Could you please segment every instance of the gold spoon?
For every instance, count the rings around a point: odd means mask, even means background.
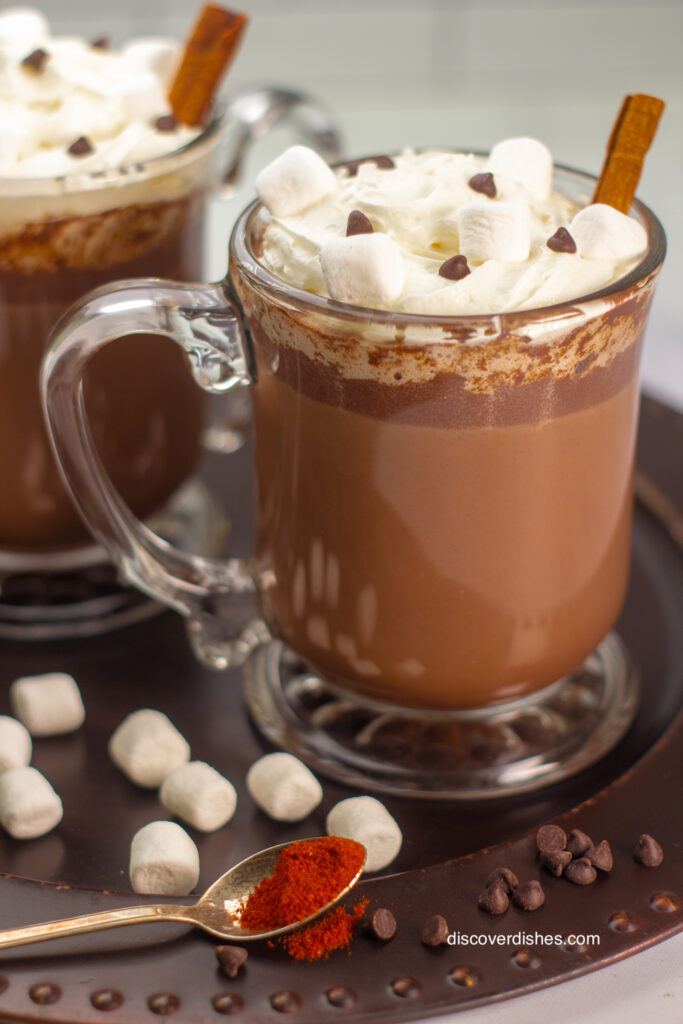
[[[314,920],[338,902],[356,884],[362,872],[365,860],[355,875],[330,901],[302,920],[263,932],[254,932],[241,927],[239,919],[243,901],[263,879],[273,874],[279,855],[284,848],[293,844],[285,843],[259,852],[232,867],[215,882],[195,904],[189,906],[156,904],[123,908],[0,931],[0,949],[67,936],[153,921],[175,921],[193,925],[218,938],[229,940],[249,941],[275,937],[293,930]]]

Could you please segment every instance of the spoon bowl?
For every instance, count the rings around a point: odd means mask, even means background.
[[[0,931],[0,949],[71,935],[82,934],[123,926],[154,921],[175,921],[190,924],[220,939],[241,942],[272,938],[287,933],[311,922],[331,908],[350,891],[360,878],[365,864],[365,855],[359,869],[332,899],[301,920],[265,931],[255,932],[242,927],[239,919],[244,901],[262,880],[273,874],[282,850],[299,842],[314,842],[316,837],[311,840],[300,840],[275,846],[256,853],[231,868],[209,887],[197,902],[188,906],[165,904],[154,904],[124,908]]]

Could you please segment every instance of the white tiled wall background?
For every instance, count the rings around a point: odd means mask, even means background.
[[[666,99],[667,108],[642,178],[638,194],[655,210],[667,229],[670,247],[653,312],[644,362],[645,389],[683,408],[683,322],[681,295],[683,268],[683,4],[677,0],[310,0],[229,0],[251,14],[251,27],[229,79],[229,88],[274,83],[314,93],[336,114],[347,156],[391,150],[406,145],[452,145],[484,149],[507,135],[530,134],[547,142],[558,161],[599,172],[607,136],[624,93],[646,91]],[[96,37],[107,33],[117,44],[136,34],[166,34],[182,39],[193,20],[201,0],[37,0],[56,31]],[[214,206],[208,268],[215,277],[225,270],[225,241],[232,219],[251,194],[248,179],[231,202]],[[290,139],[280,131],[274,138],[261,144],[247,162],[246,179]],[[13,4],[0,0],[0,9]]]

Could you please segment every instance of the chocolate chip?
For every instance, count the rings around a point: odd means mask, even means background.
[[[436,914],[427,919],[422,929],[421,938],[422,943],[427,946],[439,946],[446,942],[449,932],[447,921],[442,915]]]
[[[588,858],[584,856],[571,861],[567,866],[564,872],[564,877],[574,884],[579,885],[589,885],[593,883],[597,877],[597,872],[595,868]]]
[[[575,241],[567,229],[561,226],[557,230],[554,235],[547,240],[546,244],[549,249],[558,253],[575,253],[577,249]]]
[[[598,869],[605,872],[611,871],[613,866],[613,857],[610,845],[607,840],[603,840],[598,846],[591,846],[585,853],[585,857]]]
[[[584,855],[588,849],[593,846],[592,839],[584,832],[578,829],[574,829],[570,831],[568,840],[565,848],[571,853],[573,857],[580,857]]]
[[[469,187],[474,191],[485,195],[491,198],[495,198],[497,191],[492,173],[487,172],[475,174],[468,182]]]
[[[168,115],[163,115],[157,118],[154,124],[157,130],[162,131],[174,131],[178,126],[178,122],[176,118],[173,114],[166,114]]]
[[[71,155],[78,156],[86,155],[93,152],[93,147],[90,142],[85,136],[81,136],[74,141],[68,148],[67,150]]]
[[[38,48],[24,58],[21,63],[24,67],[28,68],[40,74],[44,69],[46,63],[50,55],[44,49]]]
[[[384,155],[366,158],[348,162],[346,166],[349,176],[355,176],[360,166],[366,163],[374,163],[379,169],[393,169],[396,165],[391,157]]]
[[[560,877],[565,869],[572,860],[572,856],[570,852],[565,850],[555,850],[542,853],[540,859],[543,866],[554,876]]]
[[[392,912],[386,908],[378,908],[371,915],[368,926],[369,930],[373,936],[383,941],[389,941],[394,935],[397,928],[397,922]]]
[[[348,217],[346,231],[346,236],[348,237],[353,235],[374,233],[372,224],[365,214],[356,209],[351,211]]]
[[[642,865],[648,867],[657,867],[663,862],[663,852],[661,847],[657,841],[651,836],[647,834],[643,834],[639,838],[635,845],[633,855],[635,860]]]
[[[504,867],[500,867],[493,870],[487,878],[486,885],[489,886],[497,883],[501,885],[506,893],[511,893],[519,884],[518,878],[511,869]]]
[[[506,912],[509,906],[509,898],[505,890],[501,884],[494,882],[485,889],[478,897],[478,907],[490,915],[498,916]]]
[[[567,836],[563,829],[556,825],[544,825],[536,832],[536,841],[538,849],[541,853],[556,851],[565,849],[567,841]]]
[[[215,948],[215,954],[222,971],[228,978],[232,979],[236,977],[240,969],[247,959],[248,953],[245,948],[234,945],[220,945]]]
[[[110,50],[112,46],[111,38],[107,37],[101,37],[91,42],[91,48],[103,50]]]
[[[532,880],[520,884],[515,890],[512,896],[512,900],[517,907],[525,911],[532,911],[541,907],[545,901],[545,893],[540,883],[536,880]]]
[[[450,280],[460,280],[471,273],[465,255],[458,254],[445,261],[440,267],[438,272],[439,276],[443,277]]]

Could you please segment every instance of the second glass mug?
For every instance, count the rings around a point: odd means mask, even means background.
[[[591,296],[539,310],[466,317],[421,316],[358,308],[301,291],[276,278],[259,262],[260,226],[258,203],[245,210],[232,232],[228,277],[217,285],[193,286],[148,280],[121,282],[93,293],[60,324],[43,365],[42,388],[48,427],[59,464],[81,514],[130,582],[187,616],[192,644],[202,661],[219,668],[240,664],[252,649],[250,708],[268,736],[332,775],[340,758],[339,778],[380,789],[431,795],[490,795],[528,789],[575,772],[615,744],[629,725],[635,706],[635,682],[618,639],[605,639],[620,613],[628,577],[641,341],[666,243],[660,223],[637,201],[632,211],[648,230],[649,250],[630,275]],[[259,528],[254,556],[248,560],[213,561],[176,552],[137,521],[112,487],[93,448],[83,401],[82,380],[89,358],[118,336],[137,332],[170,334],[188,354],[197,383],[212,393],[252,385]],[[301,709],[301,693],[328,687],[333,704],[369,709],[365,740],[390,720],[435,729],[439,743],[458,747],[472,731],[499,729],[507,742],[520,717],[538,716],[543,726],[576,689],[571,674],[584,663],[595,675],[593,715],[575,729],[576,712],[546,741],[485,765],[464,761],[440,774],[399,763],[378,767],[382,756],[325,743]],[[595,182],[589,175],[557,167],[554,186],[585,203]]]

